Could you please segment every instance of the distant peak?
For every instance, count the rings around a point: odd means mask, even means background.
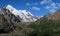
[[[8,5],[7,4],[6,9],[12,9],[14,8],[10,5]]]
[[[6,7],[13,7],[11,5],[7,5]]]

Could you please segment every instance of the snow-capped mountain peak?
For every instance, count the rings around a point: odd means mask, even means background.
[[[12,13],[15,15],[17,15],[18,10],[17,10],[13,7],[11,5],[7,5],[6,8],[7,9]]]
[[[18,10],[21,12],[25,14],[31,14],[29,15],[33,16],[29,11],[25,10]]]
[[[30,14],[32,13],[26,10],[18,10],[11,6],[12,5],[7,5],[6,8],[7,9],[13,14],[16,16],[18,15],[22,20],[22,21],[27,22],[32,22],[37,20],[34,15]]]

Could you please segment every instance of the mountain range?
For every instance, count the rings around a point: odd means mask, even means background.
[[[18,10],[11,6],[12,5],[8,5],[6,6],[2,7],[4,8],[0,8],[0,33],[4,33],[3,34],[3,35],[0,36],[8,36],[6,35],[11,36],[60,36],[60,10],[57,10],[57,11],[53,13],[49,13],[43,16],[44,17],[39,16],[35,16],[30,13],[29,11],[25,10]],[[9,33],[8,34],[4,34],[5,33]],[[30,25],[27,25],[28,24]]]
[[[1,34],[3,31],[6,32],[10,32],[14,30],[16,30],[14,29],[18,26],[21,27],[19,26],[23,27],[25,26],[22,26],[23,24],[26,25],[27,24],[28,25],[33,22],[38,21],[36,20],[40,18],[40,16],[36,16],[32,15],[29,11],[25,10],[18,10],[11,6],[12,5],[8,5],[6,6],[5,6],[1,8],[0,9],[0,28],[1,32],[0,30]]]
[[[4,7],[10,11],[10,12],[16,16],[19,16],[22,20],[24,22],[33,22],[37,20],[39,18],[41,18],[36,16],[35,16],[30,13],[29,11],[25,10],[18,10],[11,6],[12,5],[8,5]]]

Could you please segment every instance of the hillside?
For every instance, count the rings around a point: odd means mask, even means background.
[[[60,19],[59,21],[60,17],[60,13],[59,15],[60,11],[56,11],[55,13],[49,14],[46,15],[34,22],[30,24],[28,23],[24,23],[26,22],[20,23],[18,24],[13,32],[5,33],[0,34],[2,36],[60,36]],[[0,16],[0,18],[1,18],[1,17]],[[27,25],[28,24],[30,25]]]
[[[42,18],[35,22],[30,25],[29,26],[29,27],[34,29],[35,31],[34,30],[32,34],[30,33],[31,36],[60,36],[60,13],[59,15],[60,11],[56,11],[55,13],[49,14],[46,15],[42,17]]]

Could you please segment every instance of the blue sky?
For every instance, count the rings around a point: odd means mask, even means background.
[[[48,13],[52,13],[56,11],[56,10],[60,10],[60,0],[0,0],[0,8],[7,5],[11,5],[18,10],[26,10],[30,11],[33,15],[38,16],[42,16],[47,14]]]

